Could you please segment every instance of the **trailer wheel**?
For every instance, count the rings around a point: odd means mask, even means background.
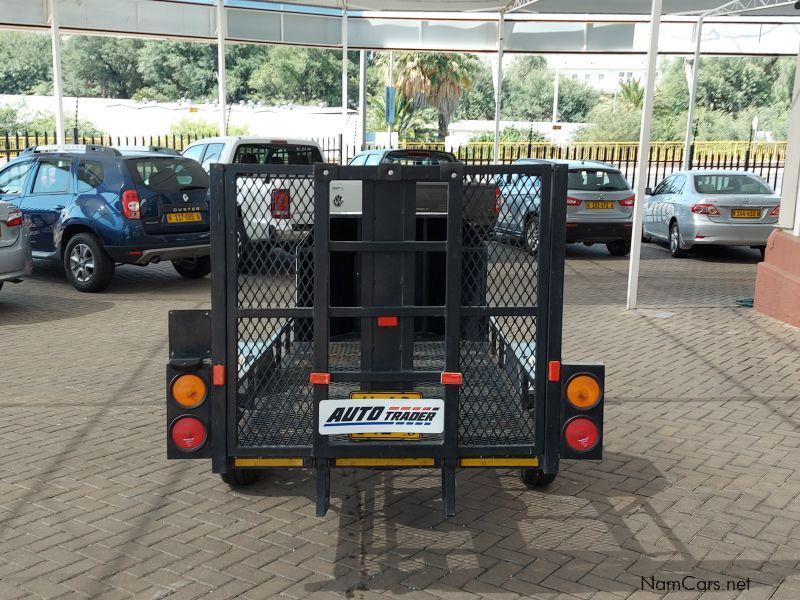
[[[228,472],[220,474],[221,479],[227,484],[233,488],[249,486],[254,484],[260,479],[260,471],[253,469],[229,468]]]
[[[541,469],[533,468],[522,468],[520,471],[520,479],[527,488],[534,489],[544,487],[550,484],[555,480],[556,474],[545,474]]]

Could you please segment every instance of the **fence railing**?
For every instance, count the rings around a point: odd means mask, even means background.
[[[449,150],[467,164],[508,164],[523,158],[583,160],[605,162],[619,168],[632,184],[637,178],[638,144],[630,142],[593,143],[585,142],[557,145],[539,142],[502,142],[495,162],[493,142],[475,142],[454,148],[438,142],[401,142],[399,147],[410,148]],[[780,189],[786,154],[786,142],[697,141],[689,147],[690,163],[692,169],[720,168],[751,171],[761,176],[775,188]],[[153,136],[78,136],[69,142],[118,146],[134,146],[143,145],[169,147],[180,151],[193,142],[206,136],[169,134]],[[652,142],[648,159],[648,184],[653,185],[671,173],[682,168],[684,156],[684,147],[682,142]],[[33,133],[26,132],[16,133],[0,133],[0,160],[10,160],[30,146],[55,143],[55,132]],[[347,163],[359,150],[357,146],[344,144],[342,135],[314,138],[320,145],[326,162]]]

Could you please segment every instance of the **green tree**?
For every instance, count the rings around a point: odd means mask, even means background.
[[[420,105],[435,108],[438,114],[438,139],[443,142],[448,133],[449,124],[457,108],[463,92],[470,88],[477,68],[478,59],[472,54],[414,52],[404,52],[399,54],[396,64],[396,72],[395,79],[402,94]]]
[[[52,89],[52,58],[50,40],[46,34],[14,31],[0,31],[0,90],[5,94],[50,94]]]
[[[401,141],[429,141],[435,138],[437,132],[436,125],[437,114],[434,108],[426,107],[421,107],[408,99],[400,92],[395,98],[395,120],[392,126],[393,131],[397,133],[398,137]],[[370,96],[368,105],[367,128],[373,131],[388,131],[388,124],[385,119],[385,95],[382,90]]]
[[[748,57],[703,58],[700,63],[697,98],[698,105],[714,110],[719,110],[733,114],[737,113],[748,107],[767,106],[771,100],[773,81],[770,76],[775,64],[774,60]]]
[[[95,36],[71,36],[63,42],[62,62],[65,94],[85,97],[130,98],[142,87],[143,83],[138,64],[138,53],[144,44],[141,40]]]
[[[271,48],[268,55],[253,72],[249,84],[256,98],[268,103],[286,102],[302,104],[322,103],[328,106],[341,105],[341,52],[336,50],[315,48],[298,48],[282,46]],[[348,56],[348,103],[351,107],[357,105],[358,85],[358,52],[351,52]]]
[[[251,85],[251,79],[256,71],[269,60],[270,47],[262,45],[242,44],[226,45],[226,91],[228,95],[229,101],[236,102],[243,100],[251,100],[256,98],[256,91]]]
[[[630,80],[626,82],[620,81],[618,94],[619,100],[625,109],[631,111],[641,111],[643,106],[645,89],[638,80]]]
[[[145,41],[138,52],[138,67],[142,78],[143,86],[136,94],[137,98],[147,97],[151,99],[166,101],[187,98],[195,100],[210,99],[216,97],[216,47],[209,44],[190,42]]]
[[[495,111],[495,96],[491,66],[481,59],[476,65],[471,87],[463,92],[454,119],[458,120],[467,119],[494,119]]]
[[[217,136],[219,133],[219,124],[216,122],[198,118],[193,118],[184,117],[172,125],[168,134],[175,135],[190,135],[196,137],[206,137]],[[229,135],[247,135],[249,132],[247,127],[228,125],[227,130]]]

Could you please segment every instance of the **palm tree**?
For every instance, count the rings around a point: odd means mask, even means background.
[[[438,113],[438,138],[443,142],[446,136],[451,119],[456,110],[463,92],[471,87],[473,78],[477,68],[478,60],[474,55],[449,53],[405,52],[399,54],[395,68],[395,78],[401,94],[418,104],[435,108]]]
[[[620,81],[620,87],[619,94],[621,101],[626,107],[629,110],[641,110],[644,98],[644,89],[639,80],[629,80],[626,82]]]
[[[393,129],[401,141],[422,141],[432,139],[434,131],[433,123],[436,113],[431,108],[418,106],[401,93],[396,95],[395,112],[395,120],[393,124]],[[385,95],[381,93],[375,93],[369,98],[368,127],[372,130],[384,130],[388,128],[385,119]]]

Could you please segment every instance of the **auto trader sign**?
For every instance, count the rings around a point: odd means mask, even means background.
[[[393,432],[420,433],[442,433],[444,421],[444,404],[442,399],[365,399],[361,400],[345,399],[320,401],[319,416],[319,434],[324,435],[334,435],[354,433]]]

